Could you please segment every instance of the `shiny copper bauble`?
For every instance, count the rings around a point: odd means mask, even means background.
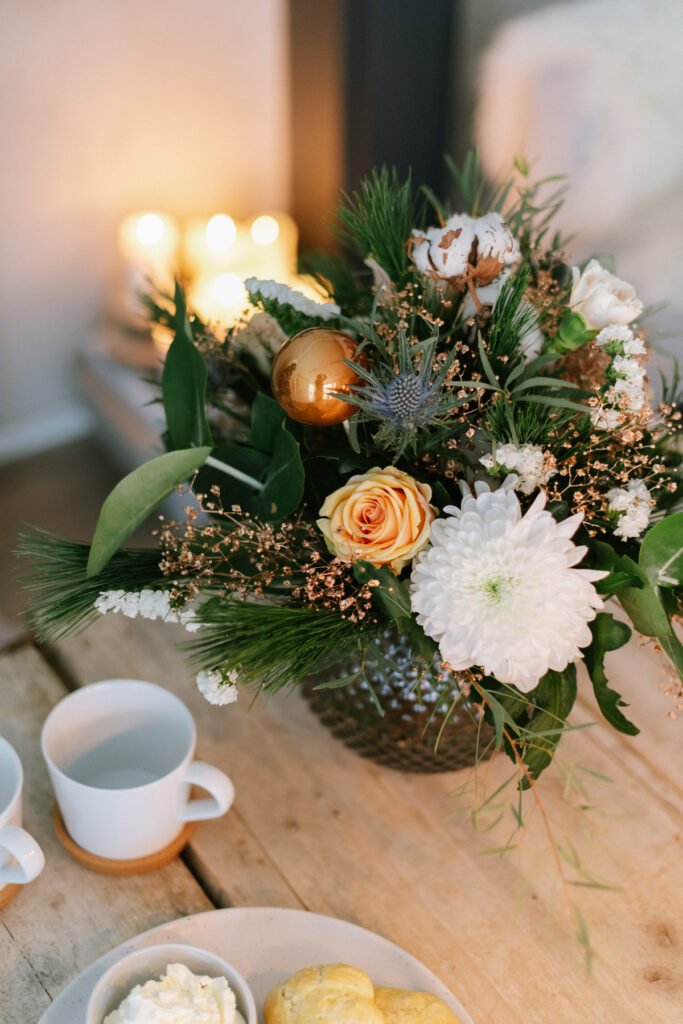
[[[338,394],[348,394],[350,387],[360,383],[360,377],[343,361],[354,359],[356,341],[339,331],[327,328],[312,328],[300,332],[285,343],[275,357],[272,370],[272,386],[274,397],[291,418],[302,423],[323,427],[338,424],[350,418],[356,410],[355,406],[334,396]]]

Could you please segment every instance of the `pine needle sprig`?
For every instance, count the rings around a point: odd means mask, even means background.
[[[402,285],[410,275],[412,267],[406,244],[417,221],[410,174],[406,181],[401,181],[396,170],[382,167],[361,182],[360,190],[346,195],[337,210],[338,233],[342,240],[358,253],[362,259],[373,258],[398,286]]]
[[[292,686],[311,673],[337,661],[354,648],[362,650],[385,628],[387,624],[370,624],[362,629],[334,610],[317,610],[280,605],[237,601],[214,598],[205,603],[198,612],[203,625],[196,638],[185,646],[198,668],[210,670],[219,667],[238,673],[240,682],[270,693]]]
[[[101,592],[109,590],[139,591],[146,588],[162,589],[170,587],[172,582],[163,575],[159,567],[159,552],[155,549],[139,549],[122,551],[116,554],[102,572],[92,578],[86,578],[86,569],[90,548],[87,544],[59,537],[47,531],[35,528],[20,535],[17,555],[26,561],[26,570],[20,574],[19,582],[30,595],[29,622],[41,642],[58,640],[83,629],[99,617],[94,605]]]
[[[536,312],[531,303],[523,302],[529,283],[529,272],[527,267],[523,267],[516,275],[505,282],[501,288],[499,296],[493,308],[487,331],[487,344],[489,357],[497,361],[507,362],[520,353],[522,339],[536,326]]]

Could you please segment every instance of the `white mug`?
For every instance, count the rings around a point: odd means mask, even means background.
[[[41,872],[45,864],[45,859],[41,848],[32,836],[22,828],[22,805],[23,771],[20,759],[13,747],[5,739],[0,737],[0,891],[8,884],[26,884],[34,880]]]
[[[188,709],[176,696],[159,686],[138,680],[118,679],[95,683],[67,695],[49,714],[42,729],[41,746],[64,823],[71,838],[87,852],[109,859],[129,860],[144,857],[163,849],[179,835],[186,822],[219,817],[227,812],[235,798],[232,781],[220,769],[193,759],[196,743],[196,726]],[[190,790],[193,783],[208,791],[210,798],[190,800]]]

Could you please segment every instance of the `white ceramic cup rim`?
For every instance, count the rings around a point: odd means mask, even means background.
[[[16,771],[16,783],[9,798],[0,809],[0,818],[12,808],[22,792],[24,779],[23,766],[20,758],[17,752],[7,739],[0,735],[0,747],[5,749]]]
[[[150,790],[167,782],[170,777],[192,760],[196,746],[197,734],[196,726],[193,716],[186,706],[177,696],[161,686],[141,680],[126,678],[117,678],[95,682],[73,691],[56,704],[47,716],[41,731],[41,750],[44,758],[51,771],[71,786],[86,792],[111,792],[102,787],[78,781],[57,765],[48,751],[50,741],[49,730],[55,728],[58,721],[68,715],[69,706],[77,702],[89,699],[88,695],[92,693],[127,686],[140,692],[154,691],[168,701],[181,714],[189,728],[189,741],[185,754],[175,765],[162,775],[150,781],[136,785],[117,788],[117,792],[122,793]]]

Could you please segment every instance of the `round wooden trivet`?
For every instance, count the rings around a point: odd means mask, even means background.
[[[66,850],[83,866],[94,872],[122,877],[146,873],[164,866],[176,857],[188,843],[194,831],[195,823],[187,823],[178,837],[163,849],[144,857],[128,860],[108,859],[91,853],[85,850],[73,840],[67,831],[56,802],[53,807],[53,824],[57,837]]]
[[[0,911],[7,907],[18,894],[24,886],[19,884],[7,884],[0,892]]]

